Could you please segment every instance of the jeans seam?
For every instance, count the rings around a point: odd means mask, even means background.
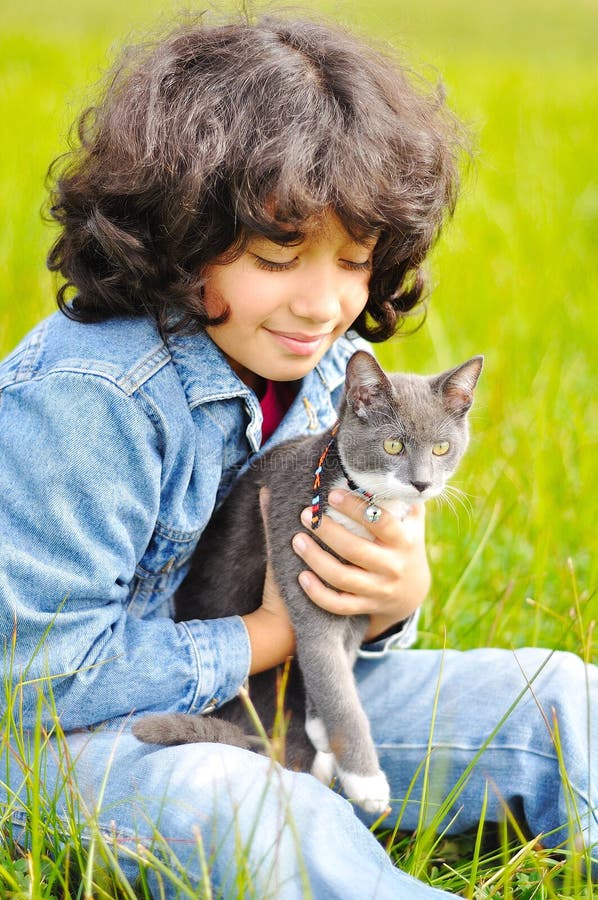
[[[500,745],[490,744],[484,749],[484,753],[487,751],[510,751],[525,752],[534,756],[558,762],[558,758],[557,754],[551,754],[529,748],[524,746],[514,745]],[[377,749],[382,750],[386,749],[399,751],[407,749],[417,749],[428,750],[430,745],[427,743],[411,743],[402,742],[398,744],[386,742],[376,742]],[[480,745],[467,745],[449,742],[432,742],[431,749],[434,751],[441,749],[459,750],[476,753],[481,749]]]

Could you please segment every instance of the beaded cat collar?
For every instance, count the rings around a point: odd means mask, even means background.
[[[337,421],[332,429],[330,438],[319,459],[314,478],[312,502],[312,515],[311,526],[312,530],[317,530],[321,524],[322,514],[320,491],[322,470],[326,459],[341,424]],[[365,519],[371,523],[378,521],[382,513],[379,507],[374,503],[375,495],[358,486],[346,471],[340,459],[339,460],[341,470],[351,491],[357,493],[369,502],[364,514]]]

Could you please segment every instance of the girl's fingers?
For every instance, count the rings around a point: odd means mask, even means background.
[[[316,537],[329,549],[338,555],[345,562],[369,571],[375,570],[376,552],[372,553],[372,541],[354,534],[343,525],[334,521],[327,516],[323,516]],[[302,523],[308,527],[307,515],[302,514]],[[311,535],[307,536],[310,544],[318,545]]]
[[[358,596],[352,593],[340,592],[326,585],[311,571],[304,571],[299,576],[299,583],[311,601],[333,614],[346,616],[371,613],[375,611],[377,605],[368,597]]]
[[[321,579],[329,584],[338,591],[347,592],[354,595],[369,594],[382,598],[385,593],[384,589],[385,583],[375,572],[342,562],[304,533],[298,533],[293,539],[293,548],[306,564]]]

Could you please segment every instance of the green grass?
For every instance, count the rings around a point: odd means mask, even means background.
[[[355,2],[303,4],[306,9],[320,8],[398,43],[415,67],[443,74],[451,103],[477,136],[476,163],[458,209],[431,260],[433,290],[426,324],[414,335],[380,348],[380,358],[390,367],[436,372],[480,352],[487,357],[472,418],[473,440],[456,482],[467,494],[467,506],[430,508],[428,519],[435,584],[425,612],[422,641],[426,647],[539,644],[574,651],[595,662],[598,658],[595,541],[596,405],[593,375],[598,334],[592,300],[597,278],[598,191],[595,102],[598,89],[598,60],[595,54],[598,12],[591,0],[503,0],[502,4],[461,0],[373,0],[364,8]],[[37,0],[23,0],[0,11],[0,119],[3,128],[0,174],[2,217],[0,228],[0,353],[7,352],[38,319],[53,309],[53,284],[43,265],[51,234],[39,217],[46,165],[63,147],[67,128],[108,58],[110,47],[170,8],[157,1],[59,0],[51,8]],[[439,843],[426,831],[415,836],[389,835],[390,851],[401,865],[467,897],[548,898],[590,897],[573,859],[555,863],[512,830],[487,845],[486,833]],[[68,895],[65,871],[88,870],[83,883],[96,896],[114,897],[116,878],[109,863],[96,875],[85,850],[73,828],[67,853],[51,849],[52,804],[36,806],[32,784],[31,830],[40,838],[26,857],[0,849],[0,891],[3,896],[59,897]],[[76,887],[71,896],[85,896],[84,888]]]

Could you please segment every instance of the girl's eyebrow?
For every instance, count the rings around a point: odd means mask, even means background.
[[[285,241],[278,241],[261,234],[257,233],[250,236],[248,240],[248,246],[265,245],[279,249],[284,249],[288,247],[298,246],[303,243],[305,239],[305,235],[298,237],[300,238],[295,237],[293,240]]]
[[[281,249],[299,246],[312,237],[318,235],[319,229],[311,230],[309,229],[304,232],[289,231],[289,239],[278,241],[273,238],[259,232],[254,232],[248,235],[248,245],[263,244]],[[365,249],[369,252],[373,251],[381,234],[382,228],[377,228],[360,235],[352,235],[347,232],[347,244],[353,245],[357,247]]]
[[[246,237],[247,243],[259,242],[263,242],[277,246],[283,247],[288,244],[295,245],[302,243],[307,237],[308,233],[304,232],[300,232],[290,226],[285,230],[284,225],[281,231],[281,240],[277,240],[275,236],[270,236],[259,231],[249,231]],[[288,233],[288,241],[284,237],[284,233]]]
[[[372,226],[369,228],[359,229],[350,234],[349,235],[351,241],[357,245],[371,249],[373,249],[377,243],[381,235],[383,230],[382,226]]]
[[[374,251],[378,241],[379,234],[372,236],[370,235],[359,238],[351,238],[350,243],[353,246],[366,251],[370,254]]]
[[[381,228],[372,233],[359,238],[354,239],[355,243],[361,246],[370,250],[374,249],[377,243],[381,233]]]

